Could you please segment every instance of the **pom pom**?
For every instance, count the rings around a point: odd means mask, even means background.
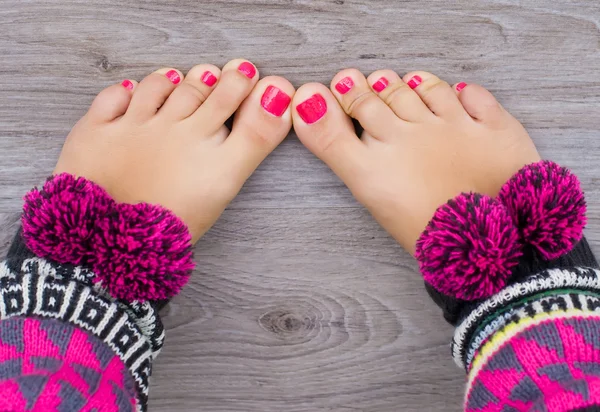
[[[582,239],[586,220],[586,202],[579,181],[569,170],[549,161],[544,161],[524,167],[503,186],[498,198],[506,207],[511,215],[514,223],[518,228],[525,243],[534,246],[543,258],[549,260],[556,259],[572,250],[575,245]]]
[[[416,244],[416,256],[425,281],[437,290],[445,295],[468,301],[486,298],[500,291],[506,284],[511,275],[513,267],[517,265],[522,254],[522,248],[517,230],[504,206],[490,197],[472,193],[462,194],[439,208]]]
[[[93,236],[96,221],[99,217],[104,215],[112,208],[114,203],[110,197],[102,188],[83,178],[77,178],[68,174],[62,174],[48,179],[41,191],[34,189],[23,198],[25,202],[22,217],[23,236],[28,247],[32,252],[41,257],[48,258],[60,263],[80,264],[90,258],[90,242]]]
[[[132,205],[118,204],[114,212],[99,221],[93,244],[95,258],[93,268],[97,276],[96,280],[114,296],[127,301],[140,300],[140,301],[166,299],[176,295],[187,282],[191,271],[194,267],[191,248],[191,237],[185,224],[171,212],[159,206],[144,204]]]

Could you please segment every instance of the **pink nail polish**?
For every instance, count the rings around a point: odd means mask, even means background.
[[[206,71],[201,77],[201,81],[210,87],[214,86],[214,85],[217,81],[217,79],[210,71]]]
[[[456,90],[459,92],[463,90],[467,85],[468,84],[464,82],[460,82],[460,83],[456,85]]]
[[[288,107],[292,99],[285,93],[278,88],[274,86],[268,86],[262,96],[261,101],[261,106],[268,112],[275,116],[280,117],[284,114]]]
[[[126,79],[120,84],[124,87],[129,90],[133,90],[134,86],[132,82],[131,81]]]
[[[238,70],[246,76],[251,79],[255,76],[256,72],[256,68],[251,63],[247,62],[242,62],[238,68]]]
[[[181,80],[181,78],[179,74],[176,70],[170,70],[164,75],[174,84],[178,84]]]
[[[345,77],[336,84],[335,87],[338,92],[343,95],[345,94],[353,88],[354,84],[354,83],[351,77]]]
[[[422,79],[420,76],[416,75],[410,79],[407,84],[412,89],[414,89],[422,83]]]
[[[327,111],[327,104],[324,98],[319,94],[314,94],[313,96],[296,106],[296,110],[304,122],[308,124],[313,124],[324,116]]]
[[[381,77],[380,79],[375,82],[372,86],[373,89],[378,93],[379,93],[385,89],[389,84],[389,82],[385,77]]]

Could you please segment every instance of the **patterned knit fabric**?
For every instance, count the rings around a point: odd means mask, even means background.
[[[600,274],[597,269],[581,268],[546,270],[508,288],[487,300],[482,302],[458,325],[453,342],[453,354],[457,363],[465,368],[469,375],[464,409],[469,412],[513,412],[520,411],[543,412],[556,412],[593,411],[600,407]]]
[[[133,404],[137,411],[146,411],[152,362],[162,348],[164,331],[155,307],[151,303],[125,302],[111,297],[101,285],[93,282],[94,274],[85,268],[52,263],[39,258],[13,257],[0,264],[0,348],[3,354],[0,358],[0,378],[5,380],[2,393],[16,400],[10,411],[42,410],[73,411],[130,411]],[[67,405],[63,409],[47,407],[61,402]],[[0,404],[0,411],[6,410]],[[45,367],[46,373],[39,372]]]
[[[520,411],[543,412],[567,412],[600,404],[600,314],[577,310],[570,310],[565,312],[546,313],[509,324],[485,343],[474,362],[467,387],[466,412],[512,412]]]
[[[28,318],[13,317],[0,322],[0,411],[18,412],[23,411],[82,411],[133,412],[136,404],[134,383],[124,363],[111,349],[98,338],[79,329],[59,321]]]

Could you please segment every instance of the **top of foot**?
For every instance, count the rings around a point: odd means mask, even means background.
[[[250,175],[268,154],[286,137],[292,125],[289,105],[295,89],[287,80],[279,77],[269,77],[259,80],[259,74],[254,64],[242,59],[229,61],[221,70],[214,65],[203,64],[193,67],[185,77],[181,71],[170,68],[161,69],[149,75],[139,83],[129,79],[103,90],[95,99],[88,112],[75,126],[68,136],[54,173],[67,173],[85,177],[103,187],[118,202],[137,204],[143,202],[160,205],[172,211],[186,223],[195,242],[210,228]],[[231,133],[223,124],[235,113],[235,119]]]
[[[307,84],[298,89],[292,104],[295,131],[303,144],[332,168],[357,198],[405,249],[414,254],[416,241],[439,206],[462,192],[476,192],[495,197],[504,183],[523,166],[540,160],[537,151],[523,126],[503,108],[491,94],[481,86],[462,83],[451,86],[428,72],[412,72],[401,78],[392,70],[379,70],[366,78],[357,70],[347,69],[333,77],[330,90],[321,84]],[[365,131],[360,138],[355,133],[350,117],[359,121]]]

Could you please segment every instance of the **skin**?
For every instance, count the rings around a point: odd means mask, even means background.
[[[379,70],[366,78],[356,69],[348,69],[337,74],[332,80],[330,90],[320,84],[307,84],[298,89],[292,103],[294,107],[317,92],[327,101],[327,112],[320,120],[308,125],[295,109],[293,113],[294,128],[303,144],[330,167],[383,227],[408,251],[414,255],[416,241],[439,206],[463,192],[478,192],[495,197],[504,183],[523,166],[540,160],[539,154],[523,126],[503,108],[487,90],[477,85],[468,85],[460,91],[428,72],[412,72],[401,78],[392,70]],[[343,78],[346,83],[349,76],[355,85],[343,94],[335,87]],[[371,86],[383,77],[387,79],[389,86],[377,93]],[[365,130],[360,138],[355,134],[350,118],[358,120]],[[423,81],[413,90],[408,85],[416,75]]]
[[[267,77],[260,80],[258,70],[250,77],[238,69],[245,59],[235,59],[220,68],[205,64],[193,67],[186,75],[168,67],[152,73],[139,83],[131,80],[130,89],[118,83],[102,91],[68,136],[54,173],[67,173],[88,178],[103,187],[119,202],[159,204],[171,210],[186,223],[195,242],[212,226],[252,173],[289,133],[292,125],[303,144],[333,170],[377,220],[405,249],[414,254],[414,244],[438,206],[462,192],[473,191],[495,196],[506,181],[524,165],[538,161],[540,157],[523,126],[504,109],[488,91],[478,85],[469,85],[459,90],[427,72],[412,72],[402,78],[390,70],[379,70],[367,78],[355,69],[344,70],[333,78],[330,88],[314,83],[304,85],[296,91],[288,81],[280,77]],[[281,115],[274,115],[261,105],[261,98],[269,86],[275,86],[292,100]],[[322,96],[327,106],[327,112],[315,122],[305,123],[297,107],[316,93]],[[355,132],[350,118],[358,120],[365,130],[360,139]],[[209,85],[201,80],[208,70],[217,78],[215,84]],[[384,76],[388,87],[375,91],[372,86]],[[223,123],[235,113],[234,125],[230,132]],[[413,90],[409,85],[416,75],[422,80]],[[341,80],[345,87],[336,87]]]

